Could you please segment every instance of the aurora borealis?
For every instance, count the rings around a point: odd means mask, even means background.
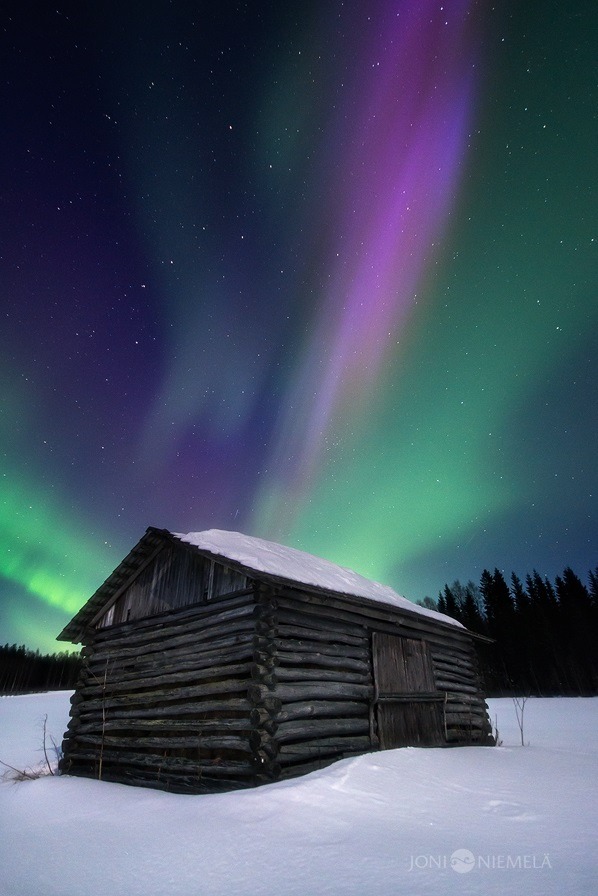
[[[598,563],[597,472],[597,84],[595,64],[598,10],[594,3],[395,0],[214,4],[174,2],[16,5],[3,14],[1,55],[3,104],[0,374],[0,641],[53,651],[55,635],[151,524],[181,532],[212,528],[233,529],[310,551],[391,585],[411,600],[436,595],[447,581],[477,579],[484,567],[554,575],[570,564],[581,576]]]

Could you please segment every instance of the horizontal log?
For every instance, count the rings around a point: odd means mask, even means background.
[[[434,662],[446,662],[453,666],[462,664],[464,668],[475,669],[477,666],[477,655],[470,641],[457,646],[452,644],[448,644],[430,641],[431,656]]]
[[[334,669],[314,668],[308,668],[304,666],[296,666],[286,667],[278,666],[276,669],[276,677],[279,682],[294,682],[298,683],[314,681],[325,682],[353,683],[358,684],[369,685],[371,681],[371,676],[362,672],[346,671],[339,667]]]
[[[482,716],[476,715],[469,715],[465,713],[447,713],[446,720],[446,724],[447,728],[460,727],[471,728],[487,728],[487,721]]]
[[[251,643],[216,651],[200,652],[179,657],[166,650],[151,660],[136,664],[132,669],[130,662],[124,663],[110,663],[103,671],[100,664],[97,668],[97,674],[91,667],[87,682],[94,681],[103,685],[104,681],[104,672],[106,672],[105,681],[109,683],[116,680],[120,683],[142,680],[157,674],[163,676],[210,669],[222,665],[223,661],[227,664],[252,661],[254,653]]]
[[[175,689],[155,689],[151,691],[134,693],[115,697],[87,697],[87,711],[99,708],[114,709],[124,707],[163,706],[171,702],[177,702],[199,698],[210,698],[216,695],[223,695],[234,694],[238,697],[247,693],[247,682],[237,680],[210,682],[201,685],[187,686],[180,686]]]
[[[248,662],[186,671],[138,678],[122,681],[118,680],[108,680],[104,688],[102,681],[87,685],[79,691],[84,697],[89,696],[115,695],[121,693],[132,693],[138,690],[149,690],[155,687],[164,687],[168,685],[177,688],[180,684],[193,683],[224,678],[228,680],[249,675],[252,664]]]
[[[277,683],[275,694],[283,703],[298,701],[322,699],[370,699],[373,695],[373,687],[347,682],[327,682],[315,681],[296,684]],[[267,695],[262,685],[255,684],[249,686],[248,693],[249,697],[255,704]]]
[[[484,740],[487,734],[490,734],[490,729],[483,726],[465,725],[452,724],[447,726],[447,740],[453,742],[457,741],[461,743],[467,743],[473,740]]]
[[[368,635],[365,631],[351,635],[337,631],[332,628],[315,628],[310,626],[309,619],[305,618],[302,625],[298,622],[292,624],[279,619],[276,628],[277,641],[292,640],[306,640],[319,642],[336,646],[340,648],[344,645],[364,649],[368,648]]]
[[[228,759],[221,761],[210,761],[203,764],[197,761],[179,757],[163,757],[152,754],[137,754],[132,752],[125,754],[105,746],[102,756],[102,763],[105,771],[113,765],[122,770],[138,768],[156,772],[163,775],[190,774],[197,778],[205,774],[215,777],[224,775],[245,776],[252,776],[255,772],[256,767],[254,762],[249,756],[245,761]],[[97,750],[78,748],[72,750],[67,758],[67,763],[74,767],[79,763],[98,763],[99,757]]]
[[[132,748],[158,750],[183,749],[197,749],[199,758],[202,750],[207,750],[243,752],[251,752],[248,735],[247,737],[227,735],[167,736],[162,737],[130,735],[115,736],[101,733],[95,734],[77,734],[73,739],[74,745],[93,746],[100,748],[112,748],[124,751]],[[123,753],[122,760],[126,762],[126,754]]]
[[[93,660],[101,665],[116,655],[118,659],[144,657],[167,650],[176,650],[182,648],[197,649],[202,645],[212,646],[219,638],[236,639],[241,643],[244,637],[253,638],[255,624],[250,614],[246,614],[232,622],[224,620],[207,627],[198,624],[197,629],[183,625],[157,629],[147,638],[140,642],[132,637],[100,645],[93,652]]]
[[[304,762],[319,756],[327,756],[336,755],[340,757],[346,754],[370,752],[371,748],[371,742],[369,736],[343,737],[320,738],[300,743],[285,744],[280,747],[278,760],[281,765],[298,762]]]
[[[300,606],[302,610],[329,620],[334,623],[334,628],[343,623],[350,625],[366,625],[370,628],[378,628],[377,623],[385,624],[397,634],[404,634],[409,637],[415,634],[457,647],[470,644],[470,637],[466,630],[449,622],[445,622],[418,612],[416,607],[411,611],[352,596],[338,596],[334,594],[309,594],[307,590],[283,589],[277,595],[279,618],[281,609],[285,607],[285,597],[289,598],[294,606]]]
[[[130,665],[135,669],[141,666],[175,658],[184,662],[199,654],[206,655],[245,647],[249,650],[253,650],[253,630],[245,619],[238,629],[230,628],[221,629],[213,638],[200,639],[193,637],[187,638],[182,635],[176,638],[169,630],[163,632],[161,637],[150,649],[138,646],[129,648],[106,645],[103,649],[86,658],[85,665],[97,672],[105,667],[106,663],[110,665]]]
[[[139,707],[129,706],[119,709],[111,709],[110,714],[111,719],[133,720],[138,719],[154,719],[158,715],[166,720],[183,716],[206,718],[213,714],[216,718],[221,715],[230,716],[234,713],[248,717],[252,706],[250,700],[235,698],[225,698],[220,700],[190,701],[180,704],[175,704],[164,706],[148,706],[144,701]],[[95,708],[90,709],[87,703],[82,703],[78,708],[78,714],[82,721],[91,717],[101,717],[103,708],[100,702]]]
[[[209,777],[205,775],[199,779],[189,776],[171,775],[166,779],[157,776],[154,781],[149,775],[139,776],[139,773],[121,774],[109,772],[102,777],[104,781],[139,787],[149,788],[175,794],[181,794],[204,795],[242,790],[252,786],[258,782],[257,777],[245,779],[241,778],[235,779]]]
[[[464,684],[454,680],[455,679],[440,679],[436,679],[436,685],[439,690],[454,693],[473,695],[479,695],[480,692],[478,687],[468,684]]]
[[[365,663],[369,663],[371,654],[366,637],[360,645],[345,644],[333,644],[323,640],[313,640],[308,637],[294,637],[286,638],[279,637],[276,642],[277,651],[281,656],[287,653],[296,654],[320,654],[327,657],[339,657],[360,660]]]
[[[233,620],[214,620],[210,625],[199,622],[195,626],[175,625],[164,627],[158,627],[146,633],[142,639],[135,637],[135,631],[131,631],[129,637],[97,645],[94,656],[104,653],[111,654],[117,652],[124,656],[155,652],[163,649],[165,642],[175,647],[192,643],[209,643],[219,637],[230,637],[237,634],[253,634],[255,623],[247,609],[242,614]]]
[[[334,642],[338,636],[357,639],[361,641],[366,633],[364,629],[364,620],[351,617],[347,619],[346,615],[341,614],[338,616],[328,608],[320,605],[305,605],[302,597],[297,600],[280,599],[276,617],[276,626],[288,625],[300,627],[314,633],[318,632],[327,632],[330,641]]]
[[[451,670],[433,665],[435,678],[445,680],[455,680],[473,686],[477,686],[479,682],[477,676],[472,673],[467,672],[454,668]]]
[[[451,694],[446,700],[444,705],[449,709],[453,709],[457,706],[461,706],[468,711],[472,711],[474,710],[487,715],[487,708],[483,700],[470,697],[469,695],[465,695]]]
[[[171,719],[167,718],[139,719],[134,720],[129,718],[119,719],[108,718],[104,719],[100,716],[84,722],[80,721],[77,730],[77,734],[122,732],[128,736],[137,737],[148,733],[165,731],[168,735],[172,732],[187,732],[194,735],[228,732],[248,732],[256,727],[248,718],[244,719]]]
[[[410,704],[415,703],[417,704],[435,702],[444,703],[446,698],[444,694],[437,691],[428,692],[420,691],[408,693],[400,692],[394,693],[386,692],[379,695],[376,699],[376,703],[401,703]]]
[[[279,724],[276,735],[276,739],[279,744],[294,743],[298,741],[311,740],[315,738],[326,738],[341,735],[350,735],[354,736],[367,735],[369,745],[369,718],[352,717],[347,719],[341,718],[329,719],[294,720]]]
[[[217,725],[230,722],[252,727],[249,716],[253,706],[248,700],[230,699],[203,701],[186,704],[160,705],[149,706],[144,702],[138,705],[111,709],[101,704],[90,708],[83,704],[85,711],[70,716],[68,724],[69,729],[81,725],[96,725],[100,722],[104,722],[108,719],[112,723],[121,727],[135,727],[140,723],[141,727],[153,725],[179,727],[192,727],[200,723],[206,725]],[[269,718],[276,713],[263,709],[263,713]]]
[[[161,614],[100,629],[93,631],[93,642],[98,645],[106,641],[115,643],[121,639],[129,641],[132,637],[142,640],[146,633],[172,628],[176,625],[189,630],[204,625],[208,625],[217,620],[229,620],[245,609],[252,613],[255,602],[253,591],[249,589],[223,601],[201,603],[168,611]]]
[[[457,702],[463,703],[464,705],[471,706],[477,706],[486,711],[488,711],[482,696],[478,693],[474,694],[469,694],[453,690],[445,692],[446,696],[446,702],[449,704]]]
[[[342,717],[357,716],[367,716],[369,712],[369,705],[366,701],[361,702],[346,700],[333,701],[329,700],[311,700],[307,701],[297,701],[284,706],[276,716],[278,723],[297,719]]]
[[[289,667],[296,668],[302,668],[306,666],[312,666],[324,669],[337,669],[349,672],[356,672],[367,679],[371,677],[371,668],[368,662],[342,656],[330,656],[323,653],[307,652],[293,652],[280,650],[278,654],[278,663],[281,668]]]
[[[457,703],[446,704],[445,715],[448,718],[454,715],[459,714],[469,717],[477,717],[485,719],[487,718],[486,710],[481,707]]]
[[[462,673],[475,675],[475,664],[473,657],[467,659],[443,653],[439,654],[434,649],[431,653],[432,662],[434,667],[439,669],[453,672],[457,670]]]
[[[440,669],[434,665],[434,676],[436,680],[453,681],[476,688],[479,688],[480,680],[478,676],[471,673],[465,673],[458,670],[454,670],[450,671],[445,669]]]

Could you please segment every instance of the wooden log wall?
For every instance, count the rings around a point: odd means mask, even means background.
[[[488,713],[488,709],[480,685],[477,655],[471,641],[458,645],[452,644],[445,647],[439,644],[434,645],[431,652],[436,688],[444,693],[445,698],[442,708],[442,715],[445,740],[447,744],[457,745],[474,744],[490,745],[494,743]]]
[[[273,582],[212,602],[89,632],[80,679],[72,703],[71,717],[63,745],[62,770],[66,773],[183,792],[228,790],[286,778],[327,765],[337,759],[379,749],[376,692],[372,655],[373,631],[426,640],[431,657],[436,691],[428,696],[439,702],[445,744],[490,743],[490,725],[478,678],[476,655],[469,635],[456,627],[365,600],[304,591]]]
[[[322,613],[322,607],[305,601],[298,591],[278,587],[269,600],[268,634],[273,664],[264,679],[256,683],[252,693],[254,700],[272,693],[280,702],[281,709],[269,720],[268,735],[262,734],[263,744],[277,763],[279,776],[285,778],[324,766],[343,756],[360,754],[373,748],[370,715],[370,706],[373,690],[368,633],[361,620],[339,621],[329,613]]]
[[[275,664],[271,672],[276,682],[268,687],[281,701],[282,709],[274,719],[273,742],[283,778],[325,765],[341,757],[358,754],[379,748],[372,661],[372,631],[383,631],[408,638],[425,639],[430,651],[436,691],[439,695],[445,744],[491,743],[491,730],[477,669],[477,656],[469,634],[449,624],[441,625],[424,615],[412,615],[357,599],[301,593],[293,589],[280,587],[272,600],[272,636],[275,647]]]
[[[268,665],[262,637],[256,633],[256,599],[251,591],[233,598],[96,631],[83,651],[85,661],[73,702],[70,721],[63,746],[62,770],[67,773],[182,792],[206,792],[247,786],[267,779],[278,771],[256,751],[264,716],[268,718],[281,707],[275,698],[253,701],[248,693],[263,664]]]

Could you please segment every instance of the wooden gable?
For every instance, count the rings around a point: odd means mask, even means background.
[[[96,616],[93,623],[95,628],[105,628],[122,623],[145,618],[206,602],[222,595],[234,593],[247,587],[247,577],[240,572],[212,559],[171,543],[163,546],[157,555],[152,555],[120,589]]]

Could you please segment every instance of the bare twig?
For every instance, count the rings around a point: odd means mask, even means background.
[[[525,696],[520,697],[512,697],[515,710],[521,738],[521,745],[525,747],[524,734],[524,709],[528,698]]]
[[[17,777],[16,780],[28,779],[31,780],[36,780],[38,776],[32,772],[28,773],[25,769],[19,769],[5,762],[0,760],[0,764],[6,768],[16,773]]]
[[[43,726],[43,750],[46,763],[50,775],[54,775],[54,772],[51,766],[48,756],[46,744],[47,730],[47,713],[44,717]]]

